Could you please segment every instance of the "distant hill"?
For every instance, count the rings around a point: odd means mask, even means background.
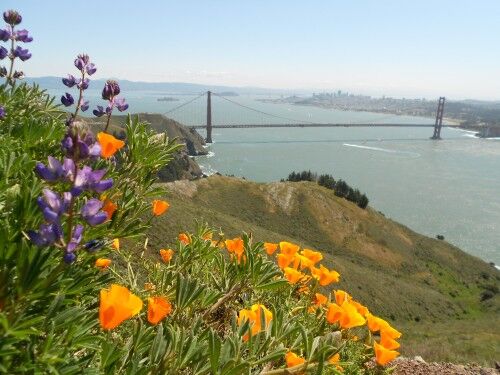
[[[205,92],[209,90],[222,93],[253,94],[257,95],[274,94],[288,94],[301,92],[298,90],[285,90],[254,87],[240,87],[213,85],[209,85],[178,82],[146,82],[118,79],[122,91],[131,91],[146,90],[161,91],[165,94],[189,94]],[[62,90],[66,86],[62,85],[61,77],[46,76],[48,77],[28,77],[24,80],[29,83],[36,83],[45,89],[53,89]],[[105,81],[104,79],[95,79],[92,86],[94,88],[102,87]]]
[[[428,360],[448,360],[461,363],[474,360],[489,365],[500,357],[500,334],[498,320],[500,309],[499,281],[500,272],[490,265],[445,242],[423,236],[369,208],[364,211],[352,203],[335,196],[332,191],[309,182],[279,182],[265,184],[221,176],[213,176],[195,181],[181,181],[165,184],[165,198],[172,204],[168,214],[161,217],[149,233],[150,248],[156,251],[171,244],[179,232],[194,229],[193,217],[220,229],[229,237],[239,235],[241,230],[251,233],[255,239],[275,242],[286,240],[326,253],[326,265],[340,272],[342,281],[333,287],[350,291],[355,298],[368,305],[374,313],[391,318],[396,326],[403,330],[403,354],[421,355]]]

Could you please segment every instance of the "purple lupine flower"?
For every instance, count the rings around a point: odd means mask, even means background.
[[[24,72],[22,71],[16,71],[18,70],[14,71],[13,76],[14,79],[23,79],[24,77]]]
[[[70,126],[68,133],[66,134],[61,143],[62,148],[66,155],[72,157],[77,151],[79,159],[83,159],[89,157],[94,157],[100,155],[100,146],[98,142],[96,142],[94,135],[90,132],[85,132],[85,130],[80,130],[80,134],[72,135],[72,132],[76,129],[74,126]],[[86,106],[88,105],[86,102],[82,104]]]
[[[67,135],[62,139],[61,146],[63,150],[67,155],[71,155],[73,150],[73,140],[71,136]]]
[[[2,60],[6,57],[8,56],[8,50],[2,46],[0,48],[0,60]]]
[[[98,199],[90,198],[81,209],[81,215],[86,221],[89,225],[94,226],[101,224],[107,220],[107,215],[104,211],[100,211],[104,203]]]
[[[120,88],[118,82],[117,82],[113,80],[107,80],[103,89],[102,94],[102,98],[105,100],[111,100],[120,93]]]
[[[7,71],[6,67],[1,67],[0,70],[0,77],[4,77],[7,76]]]
[[[42,247],[50,245],[54,243],[62,237],[62,229],[59,224],[51,223],[41,224],[38,231],[34,231],[32,230],[28,231],[28,235],[31,241],[36,245]]]
[[[74,63],[75,67],[81,71],[82,71],[85,69],[89,62],[89,56],[85,54],[79,54],[75,60]]]
[[[74,86],[77,82],[76,78],[72,75],[70,74],[69,73],[67,78],[62,78],[62,81],[64,85],[70,88]]]
[[[0,120],[4,118],[6,114],[5,108],[4,107],[0,105]]]
[[[38,162],[35,167],[35,171],[39,177],[48,182],[53,182],[60,178],[63,174],[62,165],[59,160],[49,155],[48,160],[48,164],[46,167],[42,162]]]
[[[77,258],[76,254],[75,254],[72,252],[66,252],[63,257],[64,262],[67,264],[71,264],[75,262]]]
[[[105,245],[106,245],[106,241],[102,239],[92,239],[84,244],[83,247],[83,248],[89,252],[94,252],[100,249]]]
[[[124,98],[116,98],[114,102],[114,105],[115,103],[117,109],[121,112],[122,112],[128,109],[129,105],[126,103]]]
[[[17,25],[21,23],[22,19],[21,15],[16,11],[14,10],[8,10],[3,13],[3,18],[5,22],[12,26],[13,26]]]
[[[104,106],[97,106],[97,107],[94,111],[93,109],[93,113],[96,117],[100,117],[102,116],[106,113],[103,107]]]
[[[89,80],[90,79],[86,78],[82,80],[80,79],[75,82],[77,82],[77,86],[79,89],[86,90],[89,86]]]
[[[18,41],[26,43],[32,42],[33,40],[33,38],[32,37],[28,35],[28,30],[24,29],[16,31],[15,35],[15,39]]]
[[[74,252],[81,241],[83,237],[84,228],[82,224],[77,224],[73,230],[73,233],[72,233],[70,242],[67,244],[66,251],[70,253]]]
[[[0,29],[0,40],[5,42],[9,40],[11,36],[11,34],[10,30],[6,29]]]
[[[64,158],[63,164],[57,159],[49,155],[47,166],[40,162],[35,166],[35,171],[39,177],[46,181],[50,182],[54,182],[60,179],[63,179],[69,181],[73,181],[75,169],[75,165],[73,160],[68,158]]]
[[[19,46],[17,46],[15,50],[13,52],[14,57],[17,57],[24,61],[28,60],[32,56],[28,49],[24,49]]]
[[[114,104],[113,103],[109,103],[106,108],[105,110],[106,114],[110,115],[111,114],[114,107]]]
[[[89,147],[89,156],[92,157],[99,157],[101,154],[101,144],[100,146],[99,142],[95,142],[94,144]]]
[[[58,223],[61,216],[66,210],[72,195],[67,195],[70,193],[64,193],[63,199],[56,193],[49,189],[43,189],[43,196],[38,198],[37,202],[43,214],[45,219],[50,223]]]
[[[64,93],[66,94],[62,96],[61,99],[62,104],[67,107],[73,105],[74,103],[74,99],[71,94],[67,93]]]
[[[106,179],[102,180],[106,172],[105,169],[93,171],[90,167],[86,166],[78,170],[74,182],[74,186],[71,192],[75,195],[80,195],[83,190],[95,191],[96,192],[101,193],[107,190],[113,186],[113,179]]]
[[[89,101],[85,101],[82,99],[80,104],[80,108],[82,111],[83,112],[87,111],[89,107]]]
[[[97,69],[95,65],[96,64],[90,63],[86,66],[86,71],[88,75],[93,75],[96,71]]]

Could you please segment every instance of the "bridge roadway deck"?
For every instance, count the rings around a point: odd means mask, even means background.
[[[396,127],[419,127],[426,128],[430,127],[433,128],[436,126],[433,124],[409,124],[387,123],[349,123],[345,124],[341,123],[309,123],[307,124],[264,124],[260,125],[254,124],[245,124],[223,125],[212,125],[213,130],[214,129],[231,128],[235,129],[250,128],[302,128],[325,127]],[[207,125],[196,125],[187,127],[195,129],[206,129]]]

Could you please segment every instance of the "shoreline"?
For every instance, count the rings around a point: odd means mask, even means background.
[[[424,116],[407,113],[397,113],[393,111],[376,110],[359,108],[345,108],[334,106],[320,105],[312,103],[281,102],[274,99],[261,99],[262,102],[274,104],[288,104],[297,106],[336,110],[346,112],[344,111],[360,112],[378,114],[387,114],[397,116],[408,116],[424,118],[431,120],[435,120],[435,118],[431,116]],[[462,129],[476,133],[477,138],[492,139],[500,138],[500,126],[490,126],[468,125],[463,125],[462,120],[451,117],[443,117],[444,122],[443,126]],[[484,131],[484,132],[488,133],[492,132],[492,135],[488,135],[484,136],[480,134]]]

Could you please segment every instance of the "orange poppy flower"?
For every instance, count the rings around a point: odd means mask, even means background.
[[[374,349],[376,357],[376,360],[378,364],[384,366],[400,355],[397,351],[387,349],[381,345],[375,342],[374,343]]]
[[[339,322],[341,328],[346,329],[355,327],[363,325],[366,321],[361,314],[359,314],[355,307],[347,301],[340,306],[334,303],[329,304],[327,313],[326,318],[329,323]]]
[[[387,323],[386,325],[382,325],[380,329],[382,336],[382,334],[387,336],[391,338],[392,339],[398,339],[400,338],[402,334],[397,330],[390,325],[390,324],[386,322]]]
[[[120,242],[118,238],[114,238],[116,239],[113,239],[112,244],[112,248],[116,250],[119,250],[120,248]]]
[[[357,310],[362,316],[366,317],[369,313],[369,311],[367,307],[356,301],[352,300],[350,302]]]
[[[267,309],[264,305],[260,304],[253,304],[250,309],[244,309],[240,310],[238,317],[238,325],[243,325],[247,320],[250,324],[250,335],[255,335],[259,332],[265,329],[269,326],[270,322],[273,318],[273,315],[271,311]],[[249,337],[248,333],[243,336],[243,341],[248,341]],[[265,327],[262,327],[262,321],[266,322],[265,323]],[[264,316],[261,315],[264,314]]]
[[[305,363],[306,361],[305,359],[292,352],[287,352],[285,356],[285,359],[287,368],[289,368],[300,365]]]
[[[338,305],[342,305],[345,301],[351,301],[352,299],[352,297],[346,292],[342,290],[336,290],[334,293],[336,302]]]
[[[159,296],[155,297],[148,298],[148,320],[151,324],[155,325],[159,323],[163,319],[170,314],[172,310],[172,306],[168,300],[164,297]]]
[[[101,156],[104,158],[108,158],[115,154],[118,150],[122,148],[125,144],[122,140],[120,140],[109,134],[100,131],[97,135],[97,139],[101,147]]]
[[[313,302],[315,305],[320,306],[328,302],[328,297],[320,293],[315,293],[314,299]]]
[[[169,263],[171,260],[174,254],[174,251],[171,249],[161,249],[159,252],[162,259],[165,263]]]
[[[293,268],[289,267],[285,267],[284,269],[284,273],[285,277],[289,282],[289,283],[294,284],[298,282],[305,276],[302,272],[298,271]]]
[[[290,256],[283,254],[278,254],[277,256],[277,260],[279,268],[283,269],[289,266],[293,260],[294,258],[294,256]]]
[[[313,265],[322,260],[323,259],[323,255],[319,252],[308,249],[304,249],[301,251],[301,255],[302,255],[310,260],[313,264]]]
[[[158,216],[159,216],[166,212],[170,206],[168,202],[163,200],[153,200],[152,205],[152,209],[153,215]]]
[[[337,272],[333,270],[331,271],[322,265],[321,264],[319,269],[315,267],[311,267],[311,272],[314,278],[316,278],[321,286],[326,286],[333,282],[338,282],[340,278],[340,274]]]
[[[191,241],[189,236],[185,233],[180,233],[178,237],[178,240],[182,243],[186,245],[190,243]]]
[[[381,331],[380,340],[380,344],[385,347],[385,348],[390,350],[397,349],[400,347],[400,344],[383,331]]]
[[[366,322],[365,318],[358,312],[355,306],[348,302],[344,302],[344,303],[341,307],[343,308],[344,312],[342,319],[340,323],[342,328],[346,329],[364,325]]]
[[[104,269],[108,267],[113,262],[109,259],[105,258],[98,258],[95,263],[95,266],[98,268]]]
[[[133,294],[125,287],[113,283],[109,289],[102,289],[100,292],[100,301],[99,316],[100,324],[103,329],[108,330],[115,328],[124,321],[139,313],[142,308],[143,304],[142,300]]]
[[[329,305],[328,303],[328,308],[326,316],[326,320],[330,323],[332,324],[341,320],[343,315],[343,310],[340,306],[335,303],[330,303]]]
[[[270,255],[274,254],[274,253],[277,249],[278,248],[278,244],[274,243],[265,242],[264,244],[264,248],[267,254]]]
[[[337,353],[333,355],[328,359],[328,363],[331,364],[337,364],[340,360],[340,355],[341,354]]]
[[[110,200],[108,199],[104,199],[103,204],[102,210],[106,213],[107,217],[108,220],[112,220],[111,219],[118,206]]]
[[[314,264],[311,260],[304,256],[299,254],[296,254],[293,261],[293,268],[298,269],[299,269],[299,265],[301,270],[305,268],[309,268],[313,266]]]
[[[296,254],[300,247],[299,246],[289,242],[283,241],[279,243],[280,251],[281,253],[291,257],[292,256],[293,256]]]
[[[237,258],[238,263],[240,263],[244,254],[244,243],[243,239],[239,238],[234,238],[233,240],[229,239],[225,241],[225,245],[228,252],[234,254]]]

